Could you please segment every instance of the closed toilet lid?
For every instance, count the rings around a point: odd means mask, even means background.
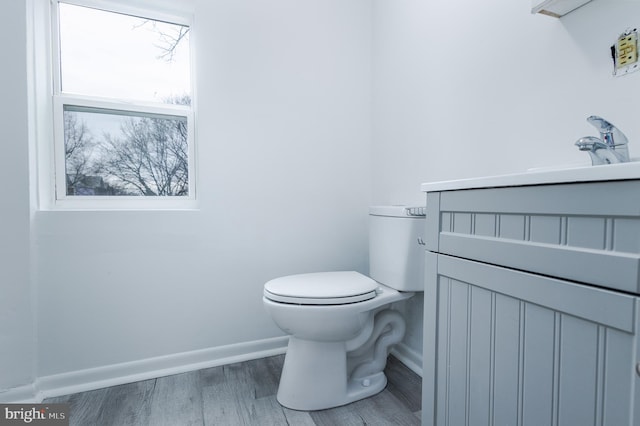
[[[354,271],[343,271],[339,272],[331,272],[313,273],[294,275],[277,278],[268,282],[264,286],[264,296],[273,301],[296,304],[319,305],[329,305],[353,303],[364,301],[374,298],[379,284],[372,279]]]

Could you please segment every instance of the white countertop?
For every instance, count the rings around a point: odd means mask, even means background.
[[[521,173],[444,181],[423,183],[420,188],[424,192],[435,192],[453,190],[500,187],[523,186],[544,184],[601,181],[640,179],[640,162],[635,161],[628,163],[597,166],[576,166],[564,168],[535,169]]]

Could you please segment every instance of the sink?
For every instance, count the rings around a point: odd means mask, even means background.
[[[596,167],[601,167],[599,166],[592,166],[592,163],[589,161],[578,161],[580,162],[575,162],[556,165],[552,165],[538,166],[527,169],[527,172],[539,172],[544,171],[563,170],[568,169]],[[629,162],[639,162],[640,158],[632,158]],[[606,164],[605,166],[614,166],[617,164]],[[626,164],[625,162],[621,164]]]
[[[429,182],[421,184],[421,191],[426,192],[479,188],[518,186],[564,183],[640,179],[640,161],[634,158],[631,162],[615,164],[592,166],[588,163],[578,163],[545,167],[538,167],[519,173],[472,178],[435,182]]]
[[[531,168],[527,169],[527,172],[535,172],[548,171],[557,170],[570,169],[586,167],[592,167],[591,162],[587,161],[582,162],[568,163],[560,165],[538,166]]]

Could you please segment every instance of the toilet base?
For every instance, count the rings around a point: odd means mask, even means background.
[[[326,409],[343,405],[372,396],[380,392],[385,388],[387,381],[386,377],[382,371],[368,376],[356,379],[347,379],[347,366],[345,342],[323,342],[304,340],[291,336],[289,342],[277,395],[278,402],[285,407],[296,410],[309,411]]]

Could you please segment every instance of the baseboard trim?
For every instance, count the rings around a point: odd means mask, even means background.
[[[24,385],[4,390],[0,390],[0,403],[31,403],[38,402],[35,397],[37,390],[34,383],[30,384]]]
[[[422,354],[415,351],[405,344],[403,343],[399,343],[392,348],[391,353],[395,357],[406,366],[415,373],[422,377],[423,373],[422,366]]]
[[[285,336],[204,349],[135,361],[76,371],[39,377],[31,387],[31,398],[24,398],[26,391],[20,391],[15,395],[20,397],[21,401],[40,402],[47,398],[92,390],[191,371],[281,354],[286,352],[288,337]],[[0,394],[1,398],[7,394]]]
[[[4,403],[38,403],[47,398],[92,390],[191,371],[271,356],[285,353],[288,342],[288,336],[278,337],[175,354],[118,364],[39,377],[31,384],[0,391],[0,401]],[[415,373],[422,377],[422,355],[401,342],[391,350],[391,354]]]

